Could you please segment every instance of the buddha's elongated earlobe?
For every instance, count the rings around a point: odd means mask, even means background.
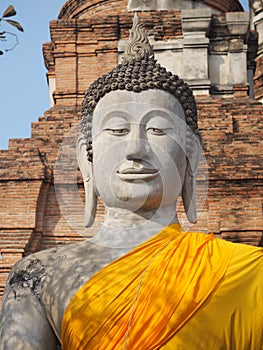
[[[187,166],[186,170],[185,177],[182,189],[182,197],[183,203],[187,218],[190,223],[197,223],[196,200],[196,179],[198,166],[201,154],[201,146],[198,138],[189,130],[187,133],[187,151],[186,149],[187,157]]]
[[[82,174],[84,184],[85,196],[84,227],[91,227],[95,219],[97,206],[97,195],[95,191],[94,185],[93,174],[92,162],[89,162],[87,156],[87,142],[85,137],[82,134],[77,141],[77,157],[80,170]]]
[[[189,170],[190,166],[188,162],[184,183],[182,190],[182,196],[184,208],[187,216],[188,221],[191,223],[196,223],[197,219],[196,206],[196,178],[191,174],[191,170]]]

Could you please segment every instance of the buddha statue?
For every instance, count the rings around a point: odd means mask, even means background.
[[[193,223],[197,221],[195,197],[196,176],[201,149],[201,137],[198,129],[196,103],[191,90],[183,80],[167,71],[156,62],[152,49],[136,15],[129,42],[122,63],[92,84],[85,95],[82,110],[81,132],[77,144],[77,154],[85,190],[85,226],[90,227],[94,221],[98,195],[105,204],[105,220],[99,232],[93,239],[33,254],[19,261],[10,273],[4,295],[0,323],[0,350],[53,350],[61,348],[65,350],[95,349],[147,350],[151,349],[212,350],[226,349],[259,350],[263,348],[263,297],[263,254],[262,249],[224,241],[211,234],[183,231],[178,221],[176,213],[177,200],[181,195],[188,220]]]

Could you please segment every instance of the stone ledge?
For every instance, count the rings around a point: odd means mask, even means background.
[[[243,12],[232,12],[234,13],[229,12],[231,13],[226,13],[226,23],[230,34],[233,35],[239,35],[243,36],[247,34],[249,27],[249,13]]]
[[[232,85],[222,84],[213,84],[211,87],[211,94],[213,95],[217,95],[217,97],[225,96],[227,95],[229,96],[233,94],[233,87]]]
[[[186,80],[186,81],[189,85],[193,91],[195,95],[209,95],[210,85],[211,87],[211,81],[207,79],[194,79],[192,80]]]
[[[183,39],[177,38],[179,39],[173,40],[173,39],[165,41],[156,41],[153,37],[149,37],[150,44],[151,44],[155,52],[156,51],[166,50],[181,51],[183,48]],[[128,40],[119,40],[118,45],[118,51],[119,53],[123,53],[124,52],[128,42]]]
[[[182,27],[184,36],[187,35],[199,34],[200,35],[208,35],[210,29],[211,19],[212,13],[210,9],[198,10],[200,9],[197,9],[193,10],[182,10]]]

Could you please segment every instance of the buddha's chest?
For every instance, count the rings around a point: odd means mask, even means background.
[[[98,249],[95,251],[92,249],[86,252],[86,254],[73,254],[69,253],[61,256],[49,264],[46,270],[46,280],[42,290],[41,301],[46,313],[51,326],[59,339],[63,315],[70,301],[76,293],[94,274],[123,254],[119,251],[106,251],[103,249]]]

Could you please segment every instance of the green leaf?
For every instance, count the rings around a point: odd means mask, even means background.
[[[11,25],[15,27],[20,31],[23,32],[24,30],[22,26],[21,26],[19,22],[12,20],[4,20],[7,22]]]
[[[4,12],[2,16],[2,17],[7,18],[5,17],[10,17],[16,15],[16,12],[13,6],[11,4]]]

